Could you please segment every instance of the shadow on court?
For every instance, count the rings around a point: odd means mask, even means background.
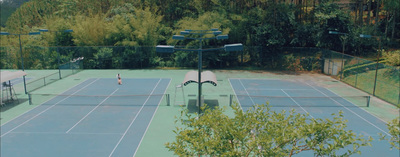
[[[25,100],[25,98],[21,98],[17,100],[11,100],[2,102],[5,104],[1,105],[0,110],[1,108],[1,112],[4,112],[17,106],[26,102],[28,102],[28,101],[27,97]]]
[[[187,108],[189,113],[196,113],[200,110],[199,109],[197,105],[197,99],[189,99]],[[204,104],[206,104],[209,108],[214,109],[219,106],[219,103],[217,99],[206,99],[204,100]]]

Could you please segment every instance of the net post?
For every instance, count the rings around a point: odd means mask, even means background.
[[[367,107],[371,106],[370,105],[370,97],[372,96],[367,96]]]
[[[230,93],[229,102],[229,106],[232,106],[232,99],[233,95],[231,94]]]
[[[171,95],[167,94],[166,95],[167,106],[170,106],[170,96]]]
[[[32,97],[30,93],[28,93],[28,97],[29,105],[30,105],[34,104],[32,102]]]

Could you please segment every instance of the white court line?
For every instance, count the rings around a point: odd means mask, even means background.
[[[269,90],[282,90],[282,89],[270,88],[271,89],[265,88],[262,88],[258,89],[252,89],[249,91],[256,91]],[[284,89],[285,90],[314,90],[312,89]]]
[[[155,86],[150,94],[146,100],[143,104],[139,111],[131,122],[127,129],[126,129],[124,133],[116,145],[113,149],[109,156],[110,157],[112,156],[114,152],[121,142],[122,140],[123,139],[130,128],[140,113],[151,96],[154,92],[156,88],[161,81],[161,77],[158,82]]]
[[[286,80],[284,79],[276,79],[270,78],[272,79],[264,78],[228,78],[231,79],[236,79],[241,80],[239,79],[253,80],[279,80],[277,81],[282,80]]]
[[[153,114],[153,115],[149,123],[148,124],[144,134],[141,139],[136,149],[134,154],[132,155],[135,156],[138,150],[138,149],[141,144],[143,139],[146,134],[149,127],[154,117],[156,112],[157,112],[159,105],[158,105],[154,113]],[[167,86],[168,88],[171,82],[171,80],[170,80]],[[158,104],[160,104],[163,98],[161,98]],[[167,88],[165,88],[164,95],[165,95]]]
[[[296,102],[296,106],[297,105],[304,111],[308,114],[313,118],[315,118],[307,111],[298,103],[287,93],[282,89],[280,90],[287,95],[295,104]]]
[[[280,91],[283,89],[279,88],[257,88],[253,89],[247,89],[247,91]],[[284,89],[282,90],[291,91],[303,91],[312,90],[312,91],[315,89]]]
[[[245,90],[248,96],[252,102],[254,106],[256,105],[252,98],[251,97],[249,93],[243,84],[240,78],[239,81],[242,86]]]
[[[82,118],[74,125],[68,130],[66,132],[67,134],[74,128],[82,121],[88,116],[96,109],[107,100],[111,97],[109,96],[112,96],[115,92],[119,90],[119,88],[118,88],[114,91],[107,97],[95,107]]]
[[[392,137],[391,135],[375,125],[371,122],[367,120],[363,117],[358,114],[345,106],[335,100],[331,98],[329,99],[333,100],[336,103],[340,105],[349,111],[363,120],[379,130],[383,132],[387,135],[391,137]],[[329,97],[329,96],[319,90],[307,83],[306,84],[310,86],[327,97]],[[352,104],[354,105],[353,102]]]
[[[235,91],[232,85],[231,80],[232,79],[228,79],[230,83],[230,85],[232,89],[232,90],[234,93],[236,97],[236,101],[238,102],[239,106],[243,112],[243,110],[242,106],[237,96],[236,89]]]
[[[69,134],[85,135],[122,135],[122,133],[99,133],[83,132],[73,132]],[[13,132],[10,134],[56,134],[65,135],[65,132]]]
[[[42,105],[39,105],[29,110],[14,118],[5,123],[1,124],[1,126],[2,126],[12,121],[17,118],[18,118],[34,109]],[[85,82],[86,80],[85,81],[80,83],[76,85],[71,87],[62,93],[62,94],[72,89],[73,88],[74,88]],[[44,104],[51,100],[52,99],[48,100],[45,102],[41,104]]]
[[[372,114],[368,111],[363,108],[361,108],[356,105],[350,101],[344,98],[342,98],[349,102],[355,106],[359,107],[358,108],[363,110],[369,114],[382,121],[383,123],[388,124],[386,121],[378,117],[373,114]],[[325,88],[327,90],[331,92],[340,97],[339,95],[329,89]]]
[[[16,129],[30,121],[35,118],[47,111],[56,105],[72,96],[73,95],[87,87],[92,84],[98,80],[99,80],[99,78],[90,83],[78,90],[73,93],[69,96],[59,101],[53,105],[49,107],[41,112],[34,116],[22,123],[12,129],[0,136],[0,138],[6,135]]]

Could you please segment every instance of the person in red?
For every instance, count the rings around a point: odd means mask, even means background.
[[[117,76],[118,80],[118,84],[121,85],[122,85],[121,76],[118,72]]]

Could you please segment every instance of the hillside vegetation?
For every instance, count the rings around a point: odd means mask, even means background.
[[[211,47],[228,43],[242,43],[247,47],[263,47],[262,51],[251,53],[248,56],[250,60],[256,57],[279,56],[281,47],[316,47],[342,51],[342,44],[340,35],[334,35],[327,33],[331,30],[347,33],[345,53],[358,56],[375,55],[378,42],[373,38],[368,39],[360,38],[359,34],[369,34],[383,37],[382,42],[383,47],[397,47],[396,38],[400,38],[400,33],[398,29],[400,25],[399,0],[384,0],[379,10],[371,10],[368,18],[364,18],[366,11],[360,12],[356,9],[341,8],[335,1],[324,0],[292,1],[258,0],[165,0],[161,1],[151,0],[32,0],[25,3],[10,15],[5,25],[1,30],[7,32],[21,34],[38,31],[40,29],[47,29],[54,32],[45,32],[38,36],[21,36],[25,57],[30,58],[31,53],[45,53],[31,49],[36,47],[71,46],[88,46],[153,47],[159,44],[197,46],[198,42],[188,41],[174,41],[170,37],[185,29],[203,29],[218,28],[225,34],[229,34],[229,40],[221,41],[207,40],[202,44]],[[2,56],[6,56],[10,60],[17,60],[19,47],[19,42],[17,38],[10,36],[1,36]],[[115,54],[117,50],[95,50],[89,58],[106,57],[109,52],[111,56],[128,57],[134,52],[127,50]],[[149,62],[156,62],[160,59],[155,57],[154,50],[146,50],[147,58],[154,58]],[[172,56],[177,61],[188,56],[183,53],[177,53]],[[73,28],[73,33],[55,32]],[[48,57],[54,56],[53,52],[45,52],[51,54],[41,54],[41,56]],[[382,17],[374,19],[375,11]],[[9,66],[2,62],[2,68]],[[72,54],[61,54],[68,56],[75,56]],[[227,55],[221,52],[220,56]]]

